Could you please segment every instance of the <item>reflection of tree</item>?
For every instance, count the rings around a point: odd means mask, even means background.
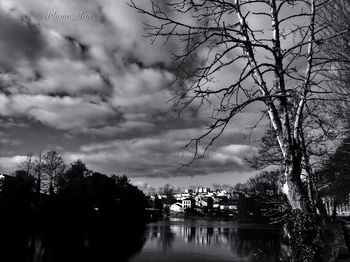
[[[160,246],[164,253],[172,249],[172,245],[175,239],[175,233],[172,232],[170,226],[171,225],[166,225],[162,227],[161,226],[161,230],[157,240],[158,244],[158,246]]]
[[[224,245],[228,243],[228,238],[230,233],[230,229],[224,228],[218,228],[214,229],[214,227],[201,227],[190,225],[184,225],[173,230],[178,236],[186,242],[196,243],[196,245],[209,246],[215,244]]]
[[[212,238],[211,237],[213,236],[214,232],[214,228],[212,227],[208,227],[207,229],[208,237]]]
[[[230,247],[233,254],[236,256],[249,259],[249,261],[279,261],[281,254],[280,238],[281,236],[279,229],[252,229],[232,228],[224,227],[198,226],[194,224],[189,224],[183,223],[182,225],[164,226],[157,228],[152,227],[153,234],[157,235],[158,244],[162,249],[165,252],[172,248],[172,245],[175,237],[182,239],[183,242],[187,242],[202,246]],[[154,232],[159,232],[158,235]]]
[[[189,236],[188,237],[188,241],[191,242],[195,239],[196,233],[196,228],[195,227],[191,227],[189,232],[190,232]]]
[[[229,237],[230,246],[233,253],[240,257],[245,257],[249,258],[249,261],[279,261],[281,251],[280,248],[280,236],[279,231],[269,230],[243,229],[237,229],[237,231],[232,231]]]
[[[140,251],[145,243],[144,230],[142,227],[131,224],[123,223],[125,224],[98,223],[94,225],[90,225],[88,229],[79,229],[68,225],[44,233],[34,232],[28,226],[28,222],[24,216],[21,220],[17,218],[15,222],[7,221],[6,227],[2,227],[0,238],[0,248],[1,262],[22,262],[26,261],[31,262],[71,262],[82,261],[87,262],[110,261],[126,261]]]
[[[53,240],[49,249],[52,253],[55,261],[85,261],[89,262],[106,261],[126,261],[140,251],[145,243],[144,232],[143,228],[132,228],[134,225],[120,225],[114,228],[109,228],[100,225],[92,232],[83,236],[83,239],[80,234],[72,238],[71,234],[67,233]]]
[[[158,249],[164,252],[174,249],[176,254],[176,245],[178,242],[187,243],[189,247],[199,246],[216,249],[220,248],[231,249],[234,258],[240,257],[245,261],[268,261],[281,261],[281,233],[278,228],[262,229],[245,229],[228,226],[209,224],[203,225],[194,221],[183,221],[181,224],[175,223],[174,224],[163,222],[150,225],[149,227],[148,239],[152,242],[157,243]]]

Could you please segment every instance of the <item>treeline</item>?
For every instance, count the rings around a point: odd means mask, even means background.
[[[284,206],[286,202],[285,198],[280,189],[282,172],[278,170],[272,171],[264,171],[248,179],[247,183],[239,183],[235,185],[233,191],[240,194],[239,201],[239,210],[238,219],[242,221],[256,221],[268,223],[279,223],[283,222],[284,216]]]
[[[41,252],[46,256],[50,254],[58,261],[80,261],[83,255],[87,261],[103,256],[107,259],[113,258],[122,261],[141,248],[143,244],[142,229],[146,218],[145,209],[147,203],[145,195],[136,187],[130,184],[126,176],[110,176],[89,170],[83,162],[79,160],[72,163],[67,169],[57,152],[48,151],[41,155],[46,157],[31,156],[21,165],[22,169],[16,170],[12,175],[3,177],[0,193],[0,204],[1,222],[4,226],[0,238],[0,255],[8,254],[12,261],[16,261],[14,255],[19,255],[18,261],[35,261],[34,257]],[[47,162],[46,154],[55,155],[56,161]],[[44,179],[50,183],[46,189],[42,187]],[[43,258],[37,261],[53,261],[52,258]],[[49,165],[55,162],[60,165]],[[27,169],[23,169],[26,165]]]

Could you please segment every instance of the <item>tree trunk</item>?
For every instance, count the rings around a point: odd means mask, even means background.
[[[285,174],[284,172],[285,179],[284,184],[282,189],[283,193],[287,196],[291,209],[298,209],[306,212],[310,212],[310,203],[308,197],[307,191],[301,180],[301,156],[287,156],[285,162]]]
[[[54,191],[53,180],[50,176],[49,190],[49,194],[51,198],[52,197],[54,196]]]
[[[337,212],[336,209],[338,203],[336,202],[338,202],[336,197],[334,197],[333,205],[332,216],[332,221],[334,222],[336,219]]]
[[[38,175],[36,185],[36,194],[39,195],[40,195],[41,189],[41,175]]]
[[[314,178],[313,173],[310,172],[310,170],[307,170],[308,178],[308,189],[309,199],[312,205],[315,214],[316,214],[318,209],[319,213],[323,225],[325,225],[329,223],[329,218],[324,204],[319,194],[317,187],[316,187]]]
[[[288,236],[292,252],[292,256],[291,261],[299,261],[308,262],[323,261],[323,252],[320,234],[321,227],[320,225],[320,221],[317,217],[308,196],[307,186],[302,183],[301,176],[301,157],[293,157],[291,161],[286,161],[285,174],[285,181],[283,187],[283,191],[286,195],[290,206],[289,217],[286,222],[286,228],[288,232]]]
[[[317,198],[316,205],[318,210],[320,214],[321,219],[324,224],[328,224],[330,221],[327,211],[327,210],[320,196],[318,195],[317,194]]]
[[[40,202],[41,185],[41,174],[39,174],[37,175],[36,186],[36,191],[35,193],[36,197],[35,202],[36,208],[39,208]]]

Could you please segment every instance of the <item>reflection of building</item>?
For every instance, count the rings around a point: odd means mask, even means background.
[[[232,228],[229,229],[225,228],[203,227],[193,226],[177,225],[170,226],[172,234],[173,233],[186,242],[192,242],[198,245],[208,246],[211,245],[228,245],[230,235],[235,234],[237,230]]]
[[[281,244],[281,234],[280,230],[276,230],[278,227],[271,229],[263,228],[257,228],[253,230],[250,228],[242,228],[238,225],[233,227],[231,222],[212,222],[203,223],[203,221],[193,220],[189,220],[181,218],[170,218],[167,225],[160,221],[161,226],[154,225],[149,227],[147,250],[155,251],[163,249],[164,261],[172,261],[179,260],[177,254],[188,254],[192,257],[180,256],[184,262],[189,260],[198,261],[206,260],[215,261],[280,261],[284,253],[289,249]]]

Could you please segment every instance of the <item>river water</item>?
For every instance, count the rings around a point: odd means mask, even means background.
[[[134,255],[129,261],[135,262],[154,261],[186,261],[191,262],[198,261],[264,261],[268,262],[281,261],[281,251],[283,247],[281,243],[281,232],[280,228],[269,225],[246,224],[229,221],[221,221],[198,219],[170,218],[171,219],[148,224],[145,230],[145,242],[141,251]]]
[[[131,223],[117,224],[113,226],[101,224],[93,224],[87,229],[78,230],[73,224],[68,230],[62,227],[58,229],[54,227],[50,231],[43,234],[27,234],[19,227],[4,227],[0,239],[0,262],[115,262],[145,262],[174,261],[178,262],[233,261],[251,261],[268,262],[281,261],[281,255],[285,249],[281,240],[281,229],[271,225],[243,224],[231,221],[199,219],[171,218],[166,220],[150,223],[142,227],[137,227]]]

